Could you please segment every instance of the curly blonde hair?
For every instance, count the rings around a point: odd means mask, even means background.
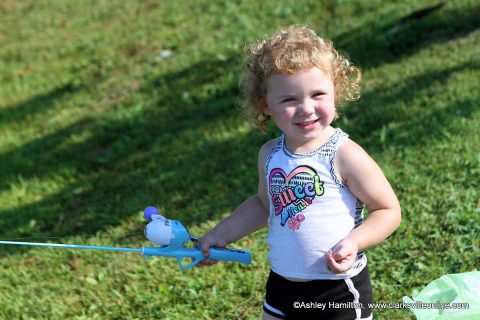
[[[271,117],[265,113],[266,105],[266,82],[269,76],[280,73],[289,74],[315,67],[320,68],[332,77],[336,94],[335,103],[340,104],[350,101],[357,100],[360,96],[360,89],[361,71],[351,63],[348,59],[337,52],[331,41],[318,36],[310,29],[304,26],[292,25],[279,30],[271,38],[262,39],[248,46],[246,51],[245,70],[240,82],[244,97],[243,105],[249,111],[249,115],[261,129],[265,130]]]

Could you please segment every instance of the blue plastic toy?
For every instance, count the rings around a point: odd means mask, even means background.
[[[178,263],[183,270],[189,269],[205,259],[201,251],[197,246],[197,241],[179,221],[167,219],[159,214],[157,208],[153,207],[147,207],[144,211],[144,217],[150,221],[145,228],[145,234],[148,240],[160,247],[125,248],[119,247],[98,246],[74,245],[47,243],[0,241],[0,244],[7,245],[39,246],[46,247],[77,249],[82,249],[129,252],[138,252],[143,254],[145,258],[149,258],[153,256],[158,256],[173,257],[177,258]],[[251,264],[252,259],[251,255],[248,251],[211,247],[209,259],[231,261],[247,264]],[[187,241],[191,241],[195,244],[195,248],[185,248]],[[189,264],[183,264],[181,260],[185,258],[191,258],[193,261]]]

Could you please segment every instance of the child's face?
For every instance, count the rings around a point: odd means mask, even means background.
[[[281,130],[286,134],[289,147],[296,149],[305,145],[315,145],[316,142],[321,143],[326,139],[327,131],[335,116],[335,94],[334,85],[330,75],[317,67],[310,68],[312,69],[303,70],[293,74],[274,74],[267,79],[267,94],[266,98],[267,102],[266,114],[270,115],[277,126]]]

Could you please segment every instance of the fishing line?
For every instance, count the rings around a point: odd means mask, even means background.
[[[120,238],[129,237],[137,235],[144,235],[144,233],[142,232],[134,232],[136,233],[131,233],[117,236],[113,235],[86,235],[68,236],[62,237],[58,236],[52,237],[41,236],[35,237],[27,237],[5,238],[0,238],[0,241],[5,241],[26,240],[31,240],[36,239],[40,240],[45,239],[45,240],[52,239],[62,239],[83,238],[94,238],[92,237],[111,238],[116,237]]]

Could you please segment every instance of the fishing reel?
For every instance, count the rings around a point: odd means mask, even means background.
[[[192,241],[197,246],[198,241],[195,237],[191,236],[187,229],[178,221],[174,220],[170,220],[161,215],[156,207],[151,206],[144,209],[144,217],[150,221],[145,228],[144,231],[146,238],[151,242],[162,247],[179,248],[183,248],[188,241]]]
[[[144,217],[150,221],[145,228],[145,235],[148,240],[161,247],[143,247],[142,252],[146,258],[157,255],[176,257],[181,268],[185,270],[191,268],[205,259],[202,252],[199,247],[197,239],[191,235],[188,231],[179,221],[167,219],[160,215],[156,207],[151,206],[144,209]],[[235,249],[211,247],[209,259],[232,261],[246,264],[250,264],[252,260],[251,254],[247,251]],[[192,241],[196,248],[185,248],[187,241]],[[185,258],[189,258],[192,260],[190,264],[185,264],[181,261]]]

